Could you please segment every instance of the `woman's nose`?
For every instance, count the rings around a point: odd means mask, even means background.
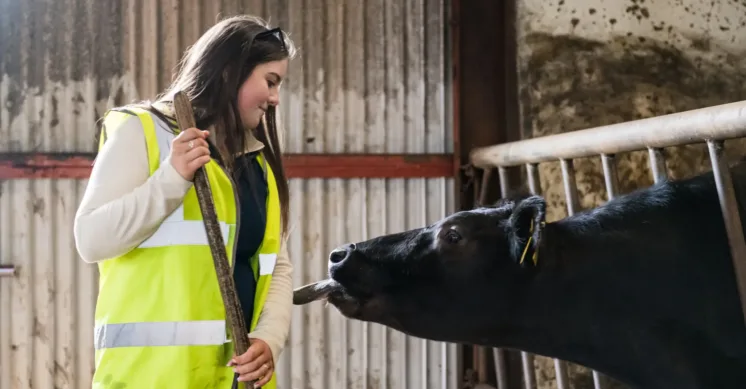
[[[278,106],[280,101],[279,96],[280,95],[276,93],[272,93],[274,94],[271,94],[268,100],[268,103],[273,106]]]

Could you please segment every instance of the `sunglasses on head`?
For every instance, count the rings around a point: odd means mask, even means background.
[[[285,44],[284,34],[281,28],[277,27],[272,29],[260,32],[255,36],[255,40],[267,40],[268,38],[271,40],[276,40],[280,44],[282,51],[287,51],[287,48]]]

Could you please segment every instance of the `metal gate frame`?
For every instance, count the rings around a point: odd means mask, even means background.
[[[609,201],[618,194],[618,181],[614,155],[648,149],[651,169],[655,183],[667,179],[665,148],[700,143],[707,145],[731,252],[743,312],[746,320],[746,244],[731,176],[724,153],[725,141],[746,136],[746,100],[716,106],[565,133],[512,142],[491,146],[474,148],[470,154],[470,161],[475,179],[475,194],[478,204],[484,204],[487,198],[493,171],[498,170],[500,196],[505,196],[510,187],[508,176],[509,168],[526,168],[529,191],[533,194],[540,194],[538,164],[560,161],[568,214],[572,215],[579,210],[578,195],[573,160],[599,156],[602,160],[605,182]],[[522,388],[536,389],[536,382],[532,355],[522,351]],[[498,389],[508,388],[502,350],[494,349]],[[570,389],[564,360],[554,359],[558,389]],[[593,374],[595,389],[602,389],[598,375],[594,370]]]

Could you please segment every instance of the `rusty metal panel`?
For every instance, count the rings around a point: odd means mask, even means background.
[[[78,388],[90,385],[93,365],[93,316],[97,287],[96,268],[83,263],[78,257],[73,243],[72,228],[75,211],[86,181],[72,180],[12,180],[0,183],[0,264],[15,266],[16,275],[0,277],[0,388]],[[89,0],[35,0],[31,1],[0,1],[0,143],[0,152],[69,152],[94,150],[95,119],[105,108],[113,90],[122,80],[122,63],[119,53],[121,28],[120,1],[96,2]]]
[[[366,2],[361,0],[314,2],[299,0],[271,1],[236,1],[217,3],[164,0],[158,1],[128,0],[124,6],[123,51],[126,75],[120,95],[152,99],[167,86],[183,51],[219,18],[245,12],[260,15],[273,25],[283,27],[300,50],[290,65],[280,102],[281,122],[285,130],[284,143],[287,152],[453,152],[451,127],[444,120],[449,106],[446,87],[450,81],[447,68],[447,3],[443,0],[421,0]]]
[[[80,180],[13,180],[0,183],[0,264],[15,265],[17,272],[14,277],[0,277],[0,388],[79,388],[90,386],[93,364],[93,317],[97,287],[96,267],[81,262],[76,252],[71,231],[77,204],[83,193],[85,182]]]
[[[285,151],[331,153],[358,152],[412,153],[452,152],[449,82],[447,4],[445,0],[367,1],[235,0],[210,3],[196,0],[117,0],[103,3],[90,0],[0,1],[0,152],[74,152],[95,151],[96,121],[107,108],[138,99],[152,99],[167,85],[184,49],[219,18],[242,12],[261,15],[287,30],[300,49],[283,87],[281,106]],[[77,388],[89,385],[93,369],[92,328],[97,285],[95,267],[82,263],[75,251],[72,233],[73,216],[85,187],[85,180],[13,180],[0,184],[0,264],[15,264],[20,271],[14,278],[0,278],[0,388]],[[456,388],[459,381],[457,346],[416,339],[378,325],[345,320],[335,310],[316,305],[295,308],[290,338],[278,368],[280,389],[338,387],[363,388]],[[296,222],[289,253],[296,267],[296,286],[324,275],[327,253],[338,244],[421,226],[443,217],[453,209],[452,179],[291,180],[292,218]]]
[[[287,29],[299,48],[299,55],[291,64],[281,103],[282,121],[287,132],[284,138],[287,152],[452,152],[451,129],[444,120],[448,106],[446,88],[450,79],[447,71],[446,0],[387,0],[382,4],[358,0],[343,2],[305,2],[301,0],[216,2],[162,0],[158,1],[128,0],[99,3],[88,0],[33,0],[18,2],[0,2],[0,118],[0,151],[78,152],[95,150],[96,120],[108,107],[138,99],[152,99],[167,85],[183,51],[219,18],[242,12],[256,13]]]
[[[119,51],[121,47],[121,1],[100,2],[91,0],[27,0],[23,1],[0,1],[0,97],[0,151],[26,152],[30,151],[53,152],[93,151],[95,144],[95,119],[101,114],[124,81],[122,76],[123,64]]]
[[[367,2],[356,0],[341,2],[302,3],[289,0],[288,15],[269,15],[270,19],[287,28],[300,48],[300,56],[292,62],[281,106],[284,121],[286,149],[292,152],[380,152],[393,153],[452,152],[447,94],[446,4],[439,0]],[[319,388],[334,387],[357,388],[455,388],[459,383],[456,346],[417,339],[378,325],[346,320],[335,310],[319,303],[295,308],[290,338],[280,361],[278,383],[281,388]],[[425,225],[453,211],[453,184],[451,179],[331,180],[291,180],[292,211],[296,226],[290,244],[290,254],[295,266],[295,285],[299,286],[325,276],[328,253],[338,244]]]
[[[320,302],[295,308],[289,341],[280,359],[278,382],[280,388],[453,388],[459,387],[457,350],[455,345],[417,339],[379,325],[344,319],[335,309]],[[443,179],[391,180],[314,180],[291,180],[293,229],[288,249],[295,268],[294,286],[299,286],[320,279],[326,275],[327,254],[336,246],[344,242],[362,240],[379,234],[423,226],[452,211],[453,190],[451,181]]]

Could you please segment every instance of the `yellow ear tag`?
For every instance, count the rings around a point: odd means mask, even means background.
[[[523,264],[528,248],[530,245],[532,240],[533,234],[533,227],[534,227],[533,223],[533,219],[531,219],[530,234],[529,238],[524,248],[523,253],[521,257],[520,264]],[[534,263],[535,266],[537,262],[537,257],[536,252],[535,252],[532,259]]]

